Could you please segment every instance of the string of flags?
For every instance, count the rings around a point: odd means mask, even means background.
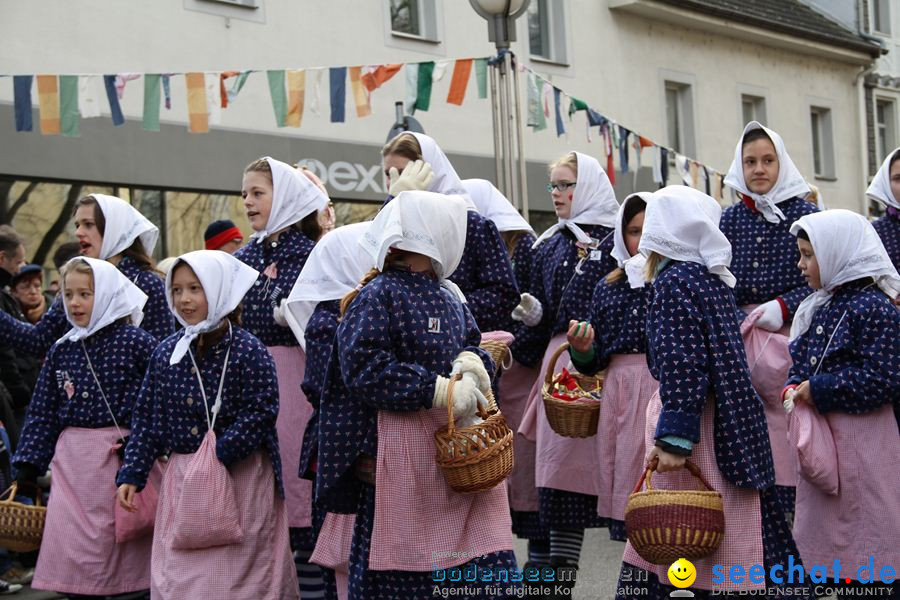
[[[142,128],[147,131],[159,131],[161,108],[172,109],[171,83],[173,77],[183,77],[185,82],[189,132],[204,133],[220,121],[222,111],[234,102],[250,77],[258,73],[266,75],[276,126],[281,127],[300,127],[305,109],[320,114],[319,97],[327,73],[328,99],[331,123],[346,122],[346,100],[349,88],[357,118],[372,115],[371,94],[400,72],[404,71],[407,88],[405,103],[408,114],[416,110],[427,111],[431,105],[433,84],[441,80],[452,65],[452,72],[446,103],[463,105],[471,76],[474,70],[479,99],[487,98],[487,58],[464,59],[358,66],[324,67],[293,69],[223,71],[217,72],[13,75],[15,127],[18,132],[34,131],[32,115],[32,89],[37,88],[40,132],[45,135],[79,136],[79,119],[99,117],[105,99],[114,127],[125,123],[120,103],[130,82],[143,79],[143,107]]]
[[[597,128],[606,157],[606,171],[613,185],[616,178],[615,159],[618,158],[619,172],[623,175],[633,170],[635,189],[637,185],[637,177],[645,152],[649,151],[652,158],[651,168],[653,181],[662,188],[668,181],[669,158],[674,156],[674,165],[680,179],[684,184],[700,190],[722,202],[724,198],[724,173],[684,155],[618,123],[588,106],[586,102],[564,92],[527,66],[518,64],[520,71],[526,73],[527,126],[536,132],[546,129],[552,116],[557,136],[566,135],[566,116],[570,123],[576,113],[584,111],[586,120],[586,134],[588,142],[592,142],[592,128]],[[632,154],[635,160],[631,163]]]

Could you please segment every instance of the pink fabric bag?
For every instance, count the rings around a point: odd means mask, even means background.
[[[795,404],[789,415],[789,436],[791,443],[798,451],[800,470],[806,479],[826,494],[834,496],[839,494],[839,478],[837,452],[833,434],[827,419],[813,407],[805,403]]]
[[[780,397],[787,374],[792,364],[787,337],[777,332],[770,332],[755,326],[758,316],[748,317],[741,323],[740,330],[745,346],[752,384],[754,388],[763,398],[766,403],[780,403]]]
[[[137,511],[133,513],[122,508],[119,502],[114,502],[115,534],[116,544],[122,544],[129,541],[151,535],[153,532],[158,501],[158,492],[153,482],[148,479],[147,483],[142,491],[136,494],[133,501]],[[121,442],[112,448],[111,452],[116,453],[121,446]]]

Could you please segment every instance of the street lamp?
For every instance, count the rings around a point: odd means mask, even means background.
[[[496,173],[498,187],[521,213],[528,219],[528,205],[519,86],[518,70],[513,66],[510,42],[515,41],[515,20],[527,10],[530,0],[469,0],[471,7],[482,17],[488,21],[489,41],[494,42],[498,55],[490,63],[491,102]]]

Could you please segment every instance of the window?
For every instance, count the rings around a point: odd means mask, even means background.
[[[396,36],[417,38],[430,41],[438,41],[435,4],[434,0],[387,0],[388,4],[391,33]]]
[[[876,99],[876,150],[879,161],[884,159],[896,146],[896,121],[895,104],[893,101],[884,99]]]
[[[766,124],[766,115],[765,98],[763,97],[746,94],[742,94],[741,98],[742,102],[742,116],[744,125],[752,121],[756,121],[764,125]]]
[[[811,110],[811,127],[814,171],[815,177],[829,179],[835,178],[832,120],[831,109],[813,106]]]
[[[259,7],[259,0],[206,0],[208,1],[217,2],[225,4],[248,8],[254,8],[254,9]]]
[[[553,62],[566,63],[566,40],[564,24],[563,2],[548,0],[532,0],[529,4],[527,14],[527,23],[529,39],[529,50],[531,57]]]
[[[874,31],[880,33],[889,35],[891,33],[890,20],[890,12],[889,8],[890,0],[872,0],[872,19]]]
[[[665,107],[669,147],[682,154],[695,157],[696,151],[694,133],[694,127],[692,93],[692,86],[682,82],[665,81]]]

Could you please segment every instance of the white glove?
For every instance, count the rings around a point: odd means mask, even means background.
[[[531,327],[535,326],[540,322],[543,315],[542,306],[540,301],[529,293],[522,293],[520,297],[520,303],[513,311],[511,317],[513,320],[520,321],[527,326]]]
[[[273,310],[273,316],[275,323],[282,327],[288,327],[289,325],[286,320],[287,302],[287,298],[284,298]]]
[[[453,389],[453,412],[456,417],[474,414],[479,404],[486,409],[488,404],[484,396],[477,388],[476,384],[470,378],[463,378],[455,382]],[[432,407],[446,407],[448,403],[448,394],[450,379],[438,375],[435,384],[435,390],[432,403]]]
[[[758,314],[759,316],[755,323],[756,327],[764,329],[768,331],[775,332],[779,331],[784,325],[781,306],[777,300],[773,300],[762,304],[751,312],[748,318]]]
[[[485,394],[491,389],[491,380],[482,360],[478,355],[470,351],[462,351],[454,360],[452,364],[451,376],[460,374],[465,378],[471,378],[481,392]]]
[[[393,166],[389,171],[389,195],[396,196],[405,191],[412,191],[427,190],[428,186],[432,180],[434,176],[431,165],[421,160],[417,160],[407,164],[402,173],[398,173],[397,169]]]

